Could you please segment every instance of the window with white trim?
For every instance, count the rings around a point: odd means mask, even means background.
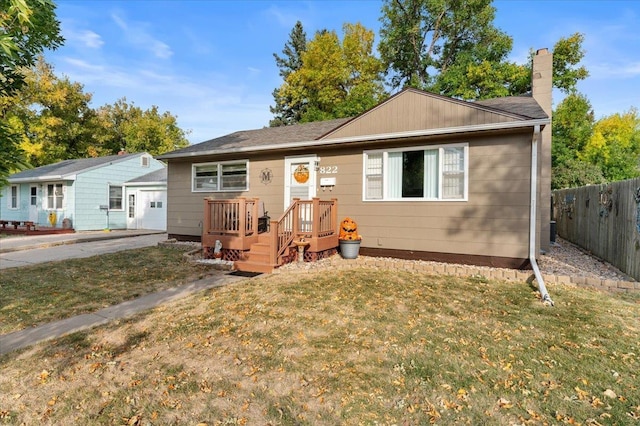
[[[194,164],[192,167],[192,192],[198,192],[238,191],[244,191],[248,189],[248,160],[236,161],[213,163]]]
[[[123,210],[123,187],[116,185],[109,185],[109,210]]]
[[[467,199],[468,183],[468,143],[447,145],[415,147],[396,149],[368,151],[364,151],[364,200],[406,200],[425,201],[452,200],[463,201]]]
[[[9,206],[7,206],[11,209],[18,209],[19,205],[19,186],[17,185],[11,185],[10,189]]]
[[[62,184],[47,184],[47,209],[63,209],[63,203],[64,197]]]

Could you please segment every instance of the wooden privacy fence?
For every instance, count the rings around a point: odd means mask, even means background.
[[[559,236],[581,247],[615,266],[636,280],[640,282],[640,178],[606,184],[559,190],[553,192],[552,208]]]

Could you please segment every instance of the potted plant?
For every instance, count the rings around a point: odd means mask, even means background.
[[[347,217],[340,223],[339,244],[340,252],[343,258],[348,259],[353,259],[357,258],[362,238],[357,231],[357,224],[352,218]]]

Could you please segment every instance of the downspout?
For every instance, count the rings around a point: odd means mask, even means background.
[[[530,212],[529,247],[529,260],[533,269],[543,303],[548,306],[555,306],[549,295],[545,285],[535,257],[536,253],[536,227],[537,205],[537,174],[538,144],[541,134],[540,125],[535,125],[532,141],[531,166],[531,186],[530,190],[531,194]]]

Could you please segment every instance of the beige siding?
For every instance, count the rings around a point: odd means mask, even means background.
[[[320,167],[337,167],[337,174],[317,174],[318,196],[322,199],[337,198],[339,219],[349,216],[356,220],[363,238],[363,247],[517,258],[527,258],[528,251],[529,177],[531,133],[507,134],[453,140],[447,139],[448,143],[469,142],[469,198],[464,202],[362,201],[363,175],[363,148],[319,149],[298,154],[315,154],[321,157]],[[168,233],[200,236],[203,198],[212,194],[191,192],[191,163],[169,161],[169,180]],[[284,154],[266,159],[250,157],[250,190],[245,193],[223,193],[214,195],[221,198],[231,198],[240,196],[257,197],[264,201],[272,219],[276,219],[283,211],[284,193]],[[318,181],[324,177],[336,177],[336,187],[322,191]],[[266,168],[273,170],[273,181],[267,185],[260,182],[260,171]],[[439,144],[443,141],[413,141],[414,145]]]
[[[485,109],[458,103],[422,92],[407,91],[389,100],[326,136],[324,139],[328,139],[400,132],[435,129],[514,121],[514,118]]]
[[[362,151],[322,153],[322,166],[337,165],[338,169],[336,189],[326,195],[339,199],[339,219],[349,215],[358,223],[360,232],[363,236],[363,247],[423,251],[520,258],[527,258],[528,236],[530,135],[495,136],[480,140],[461,140],[457,142],[469,142],[469,199],[465,202],[410,202],[362,201]]]
[[[169,162],[168,173],[168,233],[183,235],[200,236],[203,216],[203,199],[209,197],[224,199],[243,197],[260,198],[265,204],[265,209],[269,214],[273,218],[282,213],[284,201],[283,187],[284,181],[283,171],[284,167],[284,158],[276,158],[256,159],[245,156],[244,158],[249,158],[249,191],[241,192],[222,192],[218,193],[198,192],[191,192],[191,183],[192,163],[173,160]],[[273,174],[271,182],[267,184],[261,182],[260,172],[265,169],[270,169]],[[197,160],[197,163],[214,161],[212,159]]]

